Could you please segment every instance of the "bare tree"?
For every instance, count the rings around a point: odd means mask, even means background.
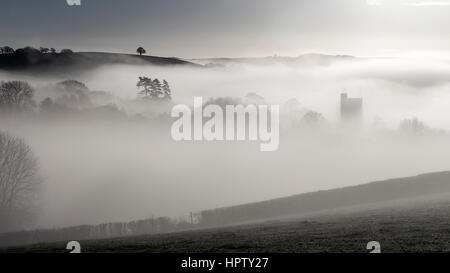
[[[19,81],[8,81],[6,82],[1,82],[0,87],[0,108],[11,110],[23,110],[30,107],[34,106],[33,96],[34,94],[34,90],[27,82]]]
[[[0,133],[0,231],[4,231],[15,228],[21,228],[29,213],[29,206],[31,205],[33,198],[41,183],[39,175],[38,162],[36,158],[33,154],[29,146],[22,140],[5,133]]]

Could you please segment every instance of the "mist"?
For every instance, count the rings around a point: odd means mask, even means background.
[[[121,65],[106,66],[68,76],[37,76],[12,73],[0,73],[0,80],[26,80],[36,88],[35,100],[39,102],[47,97],[55,97],[51,85],[69,78],[83,82],[92,90],[105,91],[114,97],[113,103],[130,118],[118,120],[109,118],[69,118],[9,117],[1,119],[1,129],[24,139],[32,148],[39,160],[45,182],[41,193],[38,221],[31,227],[58,227],[142,219],[154,216],[185,217],[191,212],[276,198],[300,193],[341,187],[390,178],[450,169],[450,136],[445,132],[450,130],[449,111],[450,64],[447,60],[415,58],[358,58],[322,64],[286,63],[273,58],[269,63],[260,65],[243,61],[212,67]],[[206,98],[230,97],[244,99],[248,93],[255,93],[264,98],[268,104],[279,104],[282,112],[279,150],[274,152],[260,152],[258,142],[174,142],[170,135],[171,121],[162,121],[157,118],[170,112],[172,104],[192,104],[194,95]],[[138,75],[164,79],[170,82],[173,92],[173,103],[165,106],[145,106],[136,102]],[[339,94],[345,91],[352,97],[362,97],[364,101],[364,124],[359,130],[346,130],[339,122]],[[399,123],[414,116],[427,125],[427,130],[418,134],[409,134],[399,129]],[[319,124],[304,124],[300,118],[309,111],[320,113],[325,120]],[[134,118],[141,113],[146,119]]]

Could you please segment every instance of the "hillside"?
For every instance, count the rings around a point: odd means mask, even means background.
[[[105,65],[123,64],[132,65],[156,65],[160,66],[179,65],[184,65],[200,67],[199,65],[176,58],[170,58],[151,56],[143,56],[128,54],[110,53],[88,52],[60,53],[49,53],[43,54],[38,51],[28,51],[23,50],[8,54],[0,54],[0,70],[13,71],[50,72],[58,72],[61,70],[78,70],[93,69]]]
[[[413,202],[389,202],[385,204],[349,210],[343,209],[325,213],[262,223],[182,232],[178,233],[135,236],[111,239],[81,241],[82,253],[314,253],[321,252],[344,253],[368,253],[367,243],[371,241],[379,241],[382,253],[427,252],[450,252],[450,240],[448,212],[450,208],[449,194],[435,198],[429,199],[418,199]],[[22,247],[0,248],[0,252],[19,253],[67,253],[66,246],[70,239],[55,243],[48,243]]]
[[[163,218],[142,220],[125,223],[110,223],[94,226],[83,226],[55,229],[7,233],[0,235],[0,246],[27,245],[36,243],[72,240],[87,240],[117,237],[124,237],[148,234],[174,232],[195,229],[201,229],[231,225],[262,222],[272,219],[284,219],[292,217],[304,217],[326,213],[334,215],[337,210],[353,210],[368,211],[378,206],[390,203],[391,207],[398,208],[398,204],[407,202],[414,205],[424,199],[433,201],[440,198],[442,202],[450,202],[450,172],[440,172],[399,179],[394,179],[338,189],[301,194],[267,201],[204,211],[199,214],[199,222],[195,224],[169,225],[170,219]]]
[[[312,213],[331,209],[365,205],[373,203],[377,203],[402,199],[406,199],[445,193],[450,192],[450,172],[440,172],[436,173],[425,174],[413,177],[393,179],[355,186],[323,191],[302,194],[266,201],[204,211],[201,214],[203,224],[209,226],[225,225],[265,219],[276,218],[291,215],[298,215]]]

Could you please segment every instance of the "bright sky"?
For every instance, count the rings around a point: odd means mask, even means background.
[[[225,57],[283,55],[295,56],[307,52],[315,52],[369,56],[409,54],[414,52],[439,53],[450,49],[450,1],[444,0],[83,0],[80,7],[69,7],[65,0],[0,0],[0,44],[18,47],[29,45],[62,48],[71,48],[78,51],[99,51],[132,52],[139,46],[144,46],[151,55],[185,57]]]

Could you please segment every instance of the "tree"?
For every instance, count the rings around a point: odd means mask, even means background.
[[[414,118],[404,120],[400,123],[399,128],[402,132],[410,134],[420,134],[425,133],[431,129],[425,124],[418,119],[419,118],[414,117]]]
[[[61,96],[57,98],[56,102],[61,105],[74,109],[82,110],[83,109],[92,107],[92,103],[89,94],[90,90],[85,84],[79,81],[73,80],[68,80],[57,83],[56,87],[60,92]]]
[[[140,48],[137,48],[136,52],[141,56],[146,53],[146,50],[142,47],[138,47]]]
[[[69,54],[67,55],[72,54],[75,53],[70,49],[62,49],[60,53],[63,54]]]
[[[154,98],[161,98],[165,95],[164,94],[162,90],[162,86],[159,80],[158,79],[154,79],[153,81],[152,88],[152,93]]]
[[[1,82],[0,87],[0,108],[11,110],[22,110],[34,106],[33,96],[34,94],[34,90],[27,82],[19,81],[9,81],[5,82]]]
[[[39,49],[41,53],[45,54],[50,52],[50,49],[49,48],[41,47],[39,48],[41,49]]]
[[[152,78],[144,77],[139,77],[139,82],[138,80],[137,87],[140,88],[144,88],[138,94],[144,97],[145,98],[152,98],[153,96],[152,89],[153,91],[153,81],[150,79]]]
[[[42,53],[39,50],[33,47],[29,46],[28,46],[24,48],[23,47],[23,52],[28,55],[39,55]]]
[[[317,112],[313,111],[308,111],[301,119],[301,124],[308,127],[314,127],[322,125],[326,123],[326,119],[323,116],[323,115]]]
[[[41,102],[39,106],[41,111],[44,112],[48,112],[52,110],[54,106],[54,103],[52,99],[48,97],[41,101]]]
[[[89,88],[82,82],[75,80],[67,80],[57,83],[57,85],[58,87],[67,91],[78,90],[85,92],[85,91],[89,91]]]
[[[171,99],[171,89],[168,82],[165,80],[163,80],[163,84],[162,88],[164,95],[165,98],[167,99]]]
[[[55,54],[56,54],[56,49],[54,48],[50,48],[50,53]]]
[[[34,195],[38,189],[41,182],[39,175],[38,163],[37,159],[33,154],[29,146],[22,140],[5,133],[0,133],[0,224],[0,233],[15,228],[20,228],[28,213]]]

